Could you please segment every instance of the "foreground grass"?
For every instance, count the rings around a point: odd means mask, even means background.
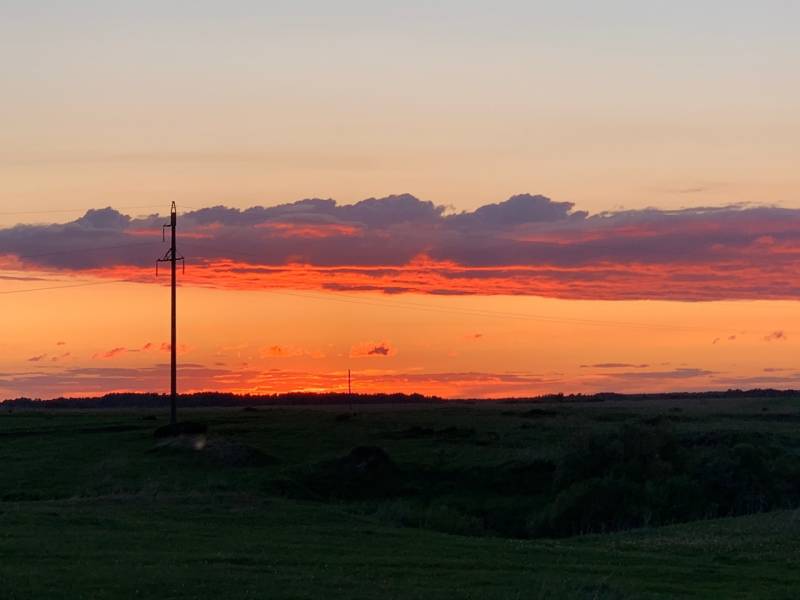
[[[620,534],[569,539],[524,541],[454,536],[418,530],[391,528],[323,505],[242,497],[196,498],[150,500],[123,498],[4,504],[0,513],[0,556],[0,596],[7,598],[469,598],[795,598],[800,582],[797,566],[800,549],[800,522],[791,511]]]
[[[154,500],[123,498],[4,504],[0,513],[1,597],[14,598],[398,598],[794,598],[799,585],[800,522],[791,511],[621,534],[557,540],[522,541],[462,537],[408,529],[396,529],[322,505],[238,497],[208,499],[195,497]]]
[[[528,407],[454,407],[366,411],[356,419],[342,420],[327,410],[205,411],[192,417],[210,423],[212,435],[244,443],[278,459],[276,463],[252,468],[209,462],[203,453],[153,453],[153,423],[141,413],[21,413],[0,416],[0,598],[674,598],[795,598],[800,587],[800,522],[793,510],[610,534],[559,539],[514,540],[491,537],[470,537],[392,526],[376,516],[357,514],[348,503],[296,500],[280,496],[275,485],[306,465],[341,455],[358,444],[381,444],[397,462],[467,468],[556,455],[568,442],[567,432],[614,426],[620,419],[669,411],[673,406],[560,406],[558,415],[540,421],[515,416]],[[761,399],[735,406],[683,406],[678,427],[691,431],[749,431],[797,442],[796,423],[780,416],[798,409],[793,403],[770,407],[765,418]],[[473,433],[453,439],[434,436],[408,438],[394,434],[415,427],[472,429]]]

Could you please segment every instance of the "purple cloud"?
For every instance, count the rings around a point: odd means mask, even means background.
[[[688,379],[711,376],[717,374],[713,371],[699,368],[687,367],[683,367],[670,370],[654,371],[638,371],[616,372],[609,373],[606,377],[629,380],[661,380]]]
[[[566,298],[690,300],[800,298],[795,266],[800,258],[800,210],[765,206],[733,206],[671,210],[645,209],[589,214],[568,202],[556,202],[543,196],[518,195],[501,202],[454,214],[442,206],[405,194],[341,205],[330,199],[311,199],[268,207],[258,206],[243,210],[218,206],[181,214],[179,232],[181,249],[191,260],[191,281],[201,285],[239,287],[314,287],[329,290],[379,290],[387,293],[476,294],[524,294]],[[164,216],[133,218],[104,207],[66,224],[20,225],[0,230],[0,256],[11,256],[29,270],[61,270],[119,277],[125,273],[138,281],[151,281],[153,257],[163,252],[161,233]]]

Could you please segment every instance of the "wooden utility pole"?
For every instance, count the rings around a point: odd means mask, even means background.
[[[177,213],[175,202],[171,202],[170,223],[162,226],[162,240],[164,236],[164,229],[171,228],[171,247],[163,257],[157,261],[157,267],[159,262],[169,262],[171,269],[171,335],[170,350],[171,354],[170,385],[170,425],[176,425],[177,421],[177,344],[176,267],[177,261],[182,261],[182,265],[185,270],[185,262],[184,257],[178,256],[176,246]]]

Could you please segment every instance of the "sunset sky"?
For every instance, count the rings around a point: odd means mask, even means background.
[[[3,80],[0,209],[0,398],[168,390],[169,291],[166,271],[155,277],[155,262],[167,249],[160,236],[172,200],[179,209],[179,250],[188,259],[179,292],[179,391],[214,390],[267,393],[293,390],[342,391],[351,368],[355,390],[417,392],[454,397],[494,397],[558,392],[659,391],[800,386],[800,282],[800,38],[800,4],[788,1],[428,2],[80,2],[8,0],[0,8],[0,71]]]

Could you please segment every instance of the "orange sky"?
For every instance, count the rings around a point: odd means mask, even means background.
[[[786,301],[750,301],[691,303],[652,301],[599,302],[501,296],[434,297],[425,295],[388,296],[375,293],[338,294],[315,291],[243,291],[182,287],[180,291],[180,333],[181,391],[218,390],[267,393],[294,390],[344,390],[347,368],[352,369],[355,390],[420,392],[451,397],[485,397],[560,392],[689,390],[763,386],[785,387],[798,380],[792,357],[797,352],[796,302]],[[1,396],[48,396],[93,394],[125,390],[158,391],[167,388],[168,288],[152,284],[110,284],[4,295]],[[3,291],[44,286],[44,282],[3,282]],[[69,285],[64,278],[51,285]]]
[[[0,398],[166,389],[168,293],[153,277],[153,260],[164,253],[159,231],[172,200],[181,212],[180,249],[189,259],[180,294],[181,390],[269,391],[342,389],[347,368],[353,369],[356,390],[415,391],[453,396],[494,396],[550,392],[663,390],[800,385],[800,370],[791,366],[800,329],[795,312],[800,293],[800,50],[800,4],[781,0],[754,2],[505,2],[402,2],[193,2],[191,7],[161,1],[68,3],[7,0],[0,46],[3,137],[0,159]]]

